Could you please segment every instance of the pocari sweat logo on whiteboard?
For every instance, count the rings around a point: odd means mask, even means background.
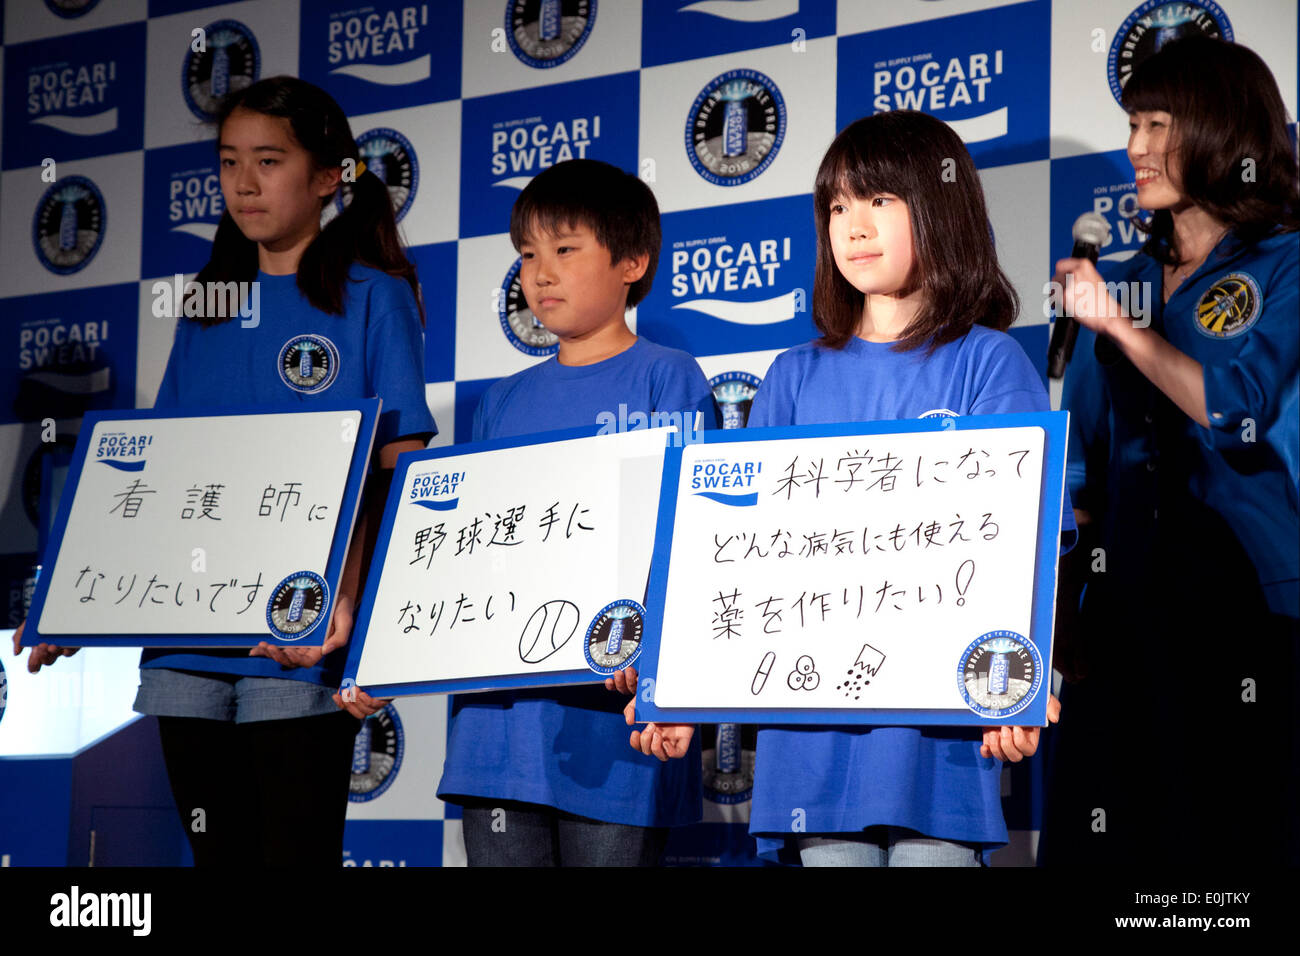
[[[444,471],[434,470],[415,475],[411,478],[407,498],[407,502],[433,511],[447,511],[454,510],[458,504],[460,486],[464,483],[467,473],[463,471]]]
[[[1168,42],[1185,36],[1198,35],[1233,41],[1234,33],[1226,14],[1214,0],[1176,0],[1147,0],[1131,12],[1114,35],[1107,62],[1107,75],[1111,91],[1117,103],[1121,101],[1122,91],[1134,69]]]
[[[638,327],[650,340],[699,355],[718,354],[782,347],[805,341],[816,334],[810,318],[811,289],[807,287],[814,270],[815,243],[807,196],[666,214],[662,217],[663,245],[657,279],[648,297],[638,308]]]
[[[447,41],[461,36],[461,5],[429,0],[375,0],[361,5],[352,0],[319,0],[302,6],[300,14],[300,76],[327,89],[350,115],[453,99],[459,94],[459,41]],[[435,44],[438,69],[434,70]]]
[[[1100,250],[1099,263],[1124,261],[1130,258],[1145,242],[1145,235],[1137,229],[1133,218],[1148,216],[1138,205],[1132,167],[1123,149],[1110,152],[1053,160],[1050,194],[1050,258],[1048,266],[1071,254],[1073,242],[1071,231],[1075,218],[1086,212],[1093,212],[1104,217],[1110,227],[1109,237]],[[1126,119],[1120,114],[1116,120],[1123,123]]]
[[[758,461],[734,461],[722,458],[696,461],[690,465],[689,486],[691,494],[704,497],[724,505],[736,507],[753,506],[757,504],[757,478],[761,473],[762,463]]]
[[[39,165],[45,157],[68,160],[141,148],[143,137],[145,24],[138,23],[7,47],[4,84],[4,169]]]
[[[685,131],[685,147],[690,162],[700,176],[717,186],[736,186],[749,182],[763,173],[774,160],[784,140],[787,120],[784,98],[775,82],[763,73],[749,69],[734,69],[715,77],[700,91],[688,112]]]
[[[946,18],[943,31],[936,31],[932,23],[920,23],[843,38],[840,42],[839,63],[862,63],[862,70],[839,70],[837,125],[841,127],[864,115],[898,109],[920,110],[944,121],[960,136],[978,165],[985,166],[1044,159],[1048,156],[1049,47],[1050,4],[1041,0]]]
[[[102,244],[106,223],[106,209],[103,195],[93,181],[83,176],[68,176],[47,188],[36,207],[32,227],[32,241],[38,261],[51,272],[62,275],[72,274],[86,267],[94,257]]]
[[[149,433],[106,432],[100,435],[94,451],[94,460],[117,470],[136,472],[142,471],[146,465],[145,456],[155,437]]]
[[[586,42],[594,26],[597,12],[597,0],[508,0],[505,4],[505,30],[511,50],[520,61],[531,67],[542,69],[558,66],[572,58]]]
[[[220,184],[219,164],[210,141],[146,151],[143,205],[142,275],[147,276],[166,276],[197,271],[207,261],[219,222],[226,208]]]
[[[600,159],[631,172],[637,170],[639,74],[630,73],[466,100],[462,112],[461,237],[502,233],[507,231],[512,204],[532,177],[558,162],[580,158]]]
[[[181,81],[185,102],[196,116],[203,120],[215,119],[222,101],[228,93],[250,86],[260,78],[260,49],[256,38],[250,28],[237,20],[225,19],[207,24],[203,29],[203,48],[196,51],[192,40],[183,60]]]
[[[818,37],[835,35],[836,29],[835,0],[650,0],[645,0],[642,9],[642,67],[701,58],[706,56],[779,45],[788,45]]]

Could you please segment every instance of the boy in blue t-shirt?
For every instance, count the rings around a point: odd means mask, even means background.
[[[706,426],[717,426],[710,386],[692,356],[639,339],[626,325],[625,310],[643,300],[651,286],[661,241],[658,208],[651,189],[634,176],[592,159],[557,163],[531,180],[511,211],[511,239],[522,258],[520,283],[532,314],[559,339],[559,355],[496,383],[484,394],[474,418],[473,439],[478,441],[596,423],[603,412],[625,421],[635,413],[680,413],[688,428],[701,411]],[[701,771],[698,743],[689,759],[667,763],[629,750],[622,711],[637,680],[631,668],[600,685],[455,696],[445,769],[437,795],[464,807],[464,835],[469,865],[655,865],[671,826],[696,822],[701,816]]]

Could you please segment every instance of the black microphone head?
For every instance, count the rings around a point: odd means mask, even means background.
[[[1094,212],[1089,212],[1081,215],[1075,220],[1072,230],[1072,236],[1076,245],[1081,244],[1090,245],[1099,249],[1109,241],[1110,235],[1110,226],[1104,217]]]

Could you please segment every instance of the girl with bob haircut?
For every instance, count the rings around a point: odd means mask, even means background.
[[[820,165],[814,195],[818,243],[813,314],[822,338],[789,350],[776,357],[753,401],[748,427],[780,426],[1050,410],[1041,378],[1018,344],[1004,331],[1017,316],[1018,298],[997,262],[982,190],[973,162],[958,136],[942,122],[918,111],[894,111],[858,119],[837,136]],[[1000,760],[1019,761],[1037,749],[1039,728],[1007,726],[985,730],[932,727],[760,729],[758,739],[750,828],[765,859],[821,866],[980,865],[1008,838],[1000,798]],[[692,727],[652,724],[632,735],[633,746],[663,758],[681,753]],[[805,832],[790,832],[795,818],[803,819]],[[1052,697],[1048,717],[1056,720],[1057,704]]]
[[[383,706],[362,693],[344,703],[337,695],[365,551],[369,553],[398,453],[422,448],[436,429],[424,398],[422,316],[415,270],[402,249],[387,188],[363,163],[344,112],[326,92],[295,77],[268,78],[227,96],[216,123],[221,186],[226,208],[198,282],[257,282],[261,307],[250,324],[184,310],[154,408],[204,409],[237,403],[276,406],[379,396],[383,401],[374,461],[322,648],[260,645],[250,650],[145,649],[135,710],[158,718],[163,754],[180,818],[197,866],[340,866],[353,746],[361,718]],[[356,172],[349,205],[322,229],[322,213],[339,191],[346,170]],[[33,672],[71,650],[39,644],[28,659]]]
[[[1065,378],[1062,406],[1071,412],[1068,482],[1083,528],[1109,556],[1105,574],[1089,574],[1080,615],[1081,646],[1066,673],[1066,714],[1055,743],[1040,860],[1045,863],[1300,863],[1297,835],[1296,647],[1300,640],[1300,520],[1298,493],[1300,353],[1300,178],[1280,92],[1265,63],[1248,48],[1220,40],[1190,36],[1169,43],[1136,67],[1123,93],[1144,246],[1129,260],[1097,268],[1085,259],[1058,261],[1054,281],[1074,280],[1062,301],[1083,326]],[[1075,302],[1080,285],[1105,281],[1149,285],[1153,310],[1138,324],[1097,286],[1097,302]],[[1087,832],[1094,807],[1108,807],[1107,834]],[[1206,825],[1206,808],[1212,808],[1214,839],[1195,839]],[[1156,746],[1134,748],[1133,727]]]

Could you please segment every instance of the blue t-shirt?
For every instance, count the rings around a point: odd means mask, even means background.
[[[797,863],[796,824],[807,834],[858,832],[876,824],[906,827],[932,838],[983,844],[985,860],[1008,839],[1000,798],[1000,762],[980,756],[981,729],[881,727],[869,729],[760,729],[758,737],[750,831],[756,838],[762,858]],[[810,343],[790,349],[776,358],[754,399],[747,426],[756,427],[911,419],[937,412],[964,415],[1049,411],[1049,400],[1037,371],[1016,341],[1006,334],[979,326],[928,356],[924,348],[898,353],[891,343],[872,343],[854,336],[841,351]],[[1068,503],[1063,510],[1062,539],[1073,541],[1074,525]]]
[[[1073,418],[1069,457],[1070,489],[1082,506],[1103,518],[1103,540],[1108,556],[1107,586],[1121,588],[1130,581],[1141,601],[1150,601],[1150,561],[1183,551],[1168,544],[1192,533],[1185,525],[1215,526],[1186,557],[1184,583],[1203,579],[1216,557],[1240,547],[1249,558],[1270,611],[1300,618],[1300,514],[1297,510],[1300,430],[1297,408],[1300,385],[1300,233],[1277,234],[1253,246],[1244,246],[1227,236],[1198,269],[1163,304],[1161,263],[1140,253],[1122,264],[1103,264],[1103,276],[1111,282],[1144,283],[1152,290],[1151,329],[1202,365],[1209,427],[1200,426],[1174,405],[1113,347],[1098,358],[1095,333],[1082,329],[1065,379],[1062,402]],[[1201,599],[1244,600],[1218,581],[1200,592]],[[1164,568],[1172,581],[1179,579],[1176,569]]]
[[[506,799],[537,804],[605,822],[644,826],[669,826],[696,822],[701,816],[701,759],[697,737],[686,757],[663,762],[632,750],[622,712],[628,698],[604,688],[603,683],[569,688],[549,688],[454,696],[445,767],[437,795],[454,804],[468,798]],[[474,419],[474,440],[502,438],[549,430],[596,424],[599,413],[640,413],[704,411],[705,425],[711,427],[715,413],[710,389],[694,358],[685,352],[661,347],[640,338],[623,353],[589,366],[564,366],[555,357],[493,384],[483,396]]]
[[[422,333],[416,301],[407,281],[357,264],[349,272],[344,315],[329,315],[313,307],[298,290],[295,275],[258,275],[260,302],[259,324],[245,329],[238,318],[206,328],[191,320],[181,318],[154,408],[159,409],[202,409],[233,405],[287,405],[297,401],[308,411],[314,402],[378,397],[384,400],[375,440],[376,449],[400,437],[426,438],[437,430],[425,400]],[[248,656],[248,649],[189,650],[147,649],[142,652],[141,666],[305,681],[338,687],[348,650],[344,646],[310,668],[285,668],[269,658]],[[282,352],[291,339],[310,334],[327,353],[331,344],[337,361],[332,383],[311,395],[295,386],[281,368]]]

